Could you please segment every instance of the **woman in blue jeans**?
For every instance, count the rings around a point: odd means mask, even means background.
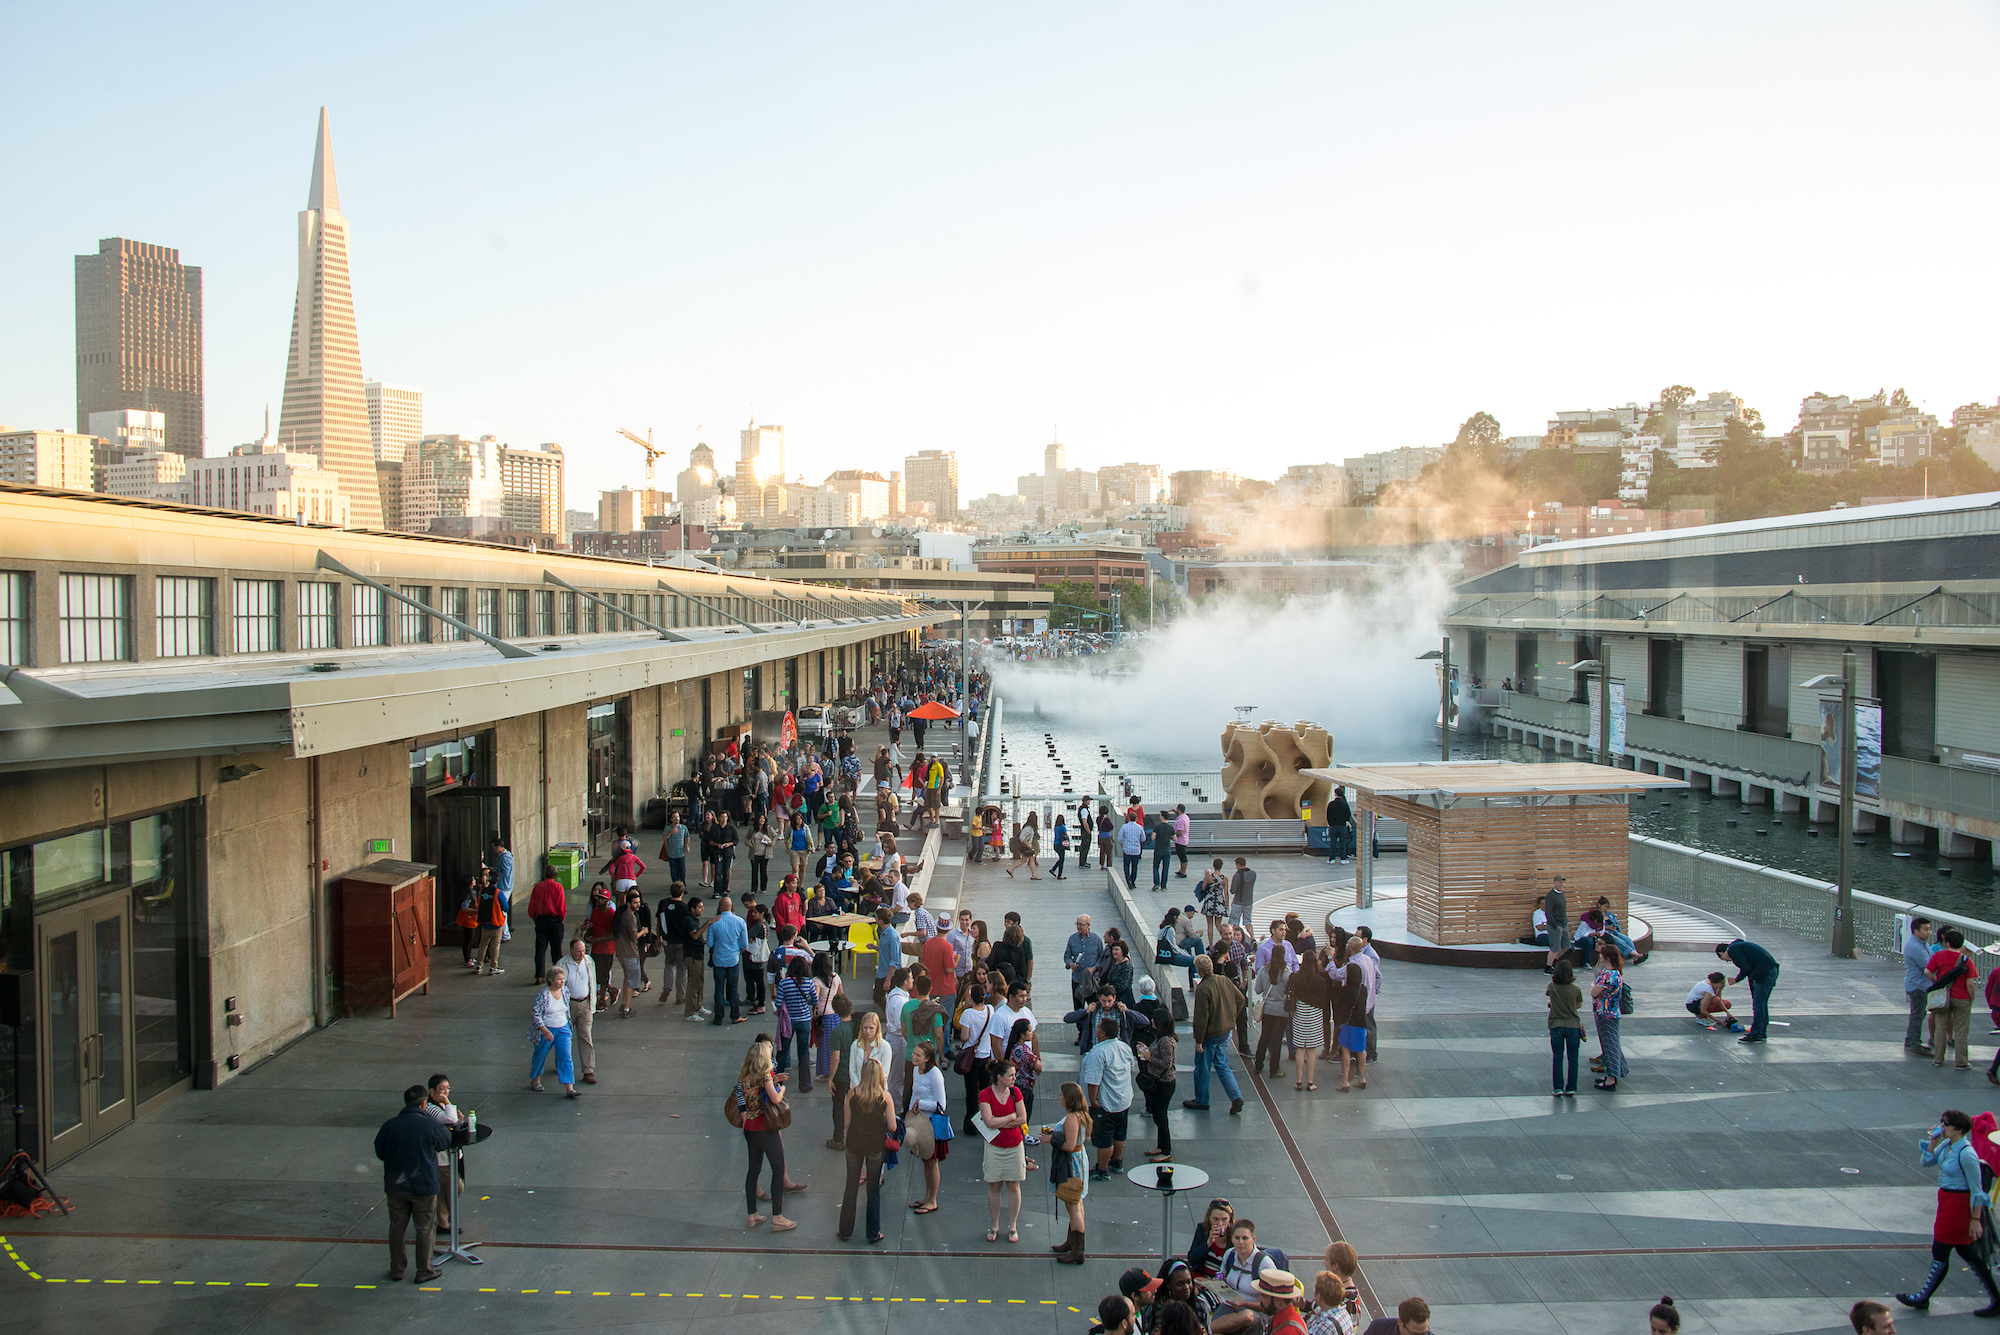
[[[1198,938],[1184,936],[1180,923],[1182,908],[1174,907],[1168,909],[1156,933],[1156,962],[1182,966],[1188,970],[1188,993],[1192,993],[1195,986],[1195,973],[1194,956],[1204,952],[1203,942]]]
[[[542,1092],[541,1078],[551,1052],[555,1055],[557,1077],[569,1099],[579,1098],[573,1066],[565,969],[551,966],[544,976],[545,987],[537,993],[533,1009],[534,1051],[529,1089],[535,1092]]]
[[[789,959],[785,974],[777,985],[775,1001],[788,1017],[791,1028],[790,1041],[776,1046],[774,1068],[780,1073],[790,1069],[792,1052],[796,1050],[801,1079],[798,1088],[800,1092],[811,1092],[813,1072],[812,1049],[814,1014],[818,993],[805,958],[794,956]]]
[[[1579,1052],[1582,1036],[1580,1012],[1583,1001],[1582,988],[1575,982],[1574,967],[1566,956],[1555,963],[1553,980],[1544,988],[1548,999],[1548,1031],[1552,1057],[1552,1096],[1574,1097],[1577,1091]]]

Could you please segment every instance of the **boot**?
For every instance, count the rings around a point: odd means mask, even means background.
[[[1921,1290],[1913,1293],[1896,1294],[1897,1301],[1915,1310],[1928,1310],[1930,1298],[1941,1284],[1948,1271],[1948,1261],[1934,1260]]]
[[[1085,1234],[1080,1231],[1072,1231],[1069,1236],[1070,1243],[1067,1255],[1059,1256],[1057,1260],[1059,1264],[1076,1265],[1084,1264],[1086,1260],[1085,1249]]]
[[[1064,1242],[1050,1248],[1050,1252],[1060,1256],[1070,1251],[1074,1246],[1078,1237],[1076,1230],[1070,1229],[1067,1234]]]

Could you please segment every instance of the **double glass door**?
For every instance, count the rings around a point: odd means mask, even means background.
[[[131,993],[131,954],[127,896],[115,894],[37,918],[45,1123],[50,1163],[58,1162],[132,1120],[135,1109]]]

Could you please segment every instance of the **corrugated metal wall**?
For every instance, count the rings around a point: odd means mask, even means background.
[[[1683,643],[1683,713],[1687,722],[1734,730],[1743,721],[1743,689],[1744,665],[1741,641],[1723,642],[1690,638]]]
[[[1568,701],[1575,697],[1577,688],[1575,675],[1569,670],[1569,665],[1576,660],[1576,636],[1572,633],[1539,635],[1537,694],[1544,699]]]
[[[1814,742],[1819,740],[1819,699],[1822,694],[1838,695],[1838,686],[1828,692],[1800,689],[1800,683],[1822,674],[1840,675],[1843,645],[1815,642],[1791,643],[1791,685],[1788,721],[1790,734],[1795,740]],[[1857,694],[1865,699],[1873,694],[1873,655],[1867,648],[1857,650]]]
[[[1937,740],[1944,745],[2000,754],[2000,655],[1982,653],[1937,655]]]
[[[1604,642],[1612,680],[1624,682],[1628,713],[1635,714],[1642,712],[1648,699],[1649,637],[1606,636]]]

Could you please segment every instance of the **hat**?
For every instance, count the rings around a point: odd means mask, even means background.
[[[1153,1278],[1146,1269],[1134,1267],[1124,1272],[1119,1281],[1119,1291],[1127,1297],[1132,1297],[1142,1294],[1151,1294],[1160,1287],[1162,1280]]]
[[[1276,1269],[1270,1269],[1261,1273],[1255,1281],[1253,1287],[1261,1295],[1278,1299],[1293,1300],[1303,1297],[1305,1292],[1302,1282],[1290,1272]]]
[[[1152,978],[1148,976],[1141,976],[1135,984],[1136,994],[1140,997],[1157,999],[1156,987]]]

